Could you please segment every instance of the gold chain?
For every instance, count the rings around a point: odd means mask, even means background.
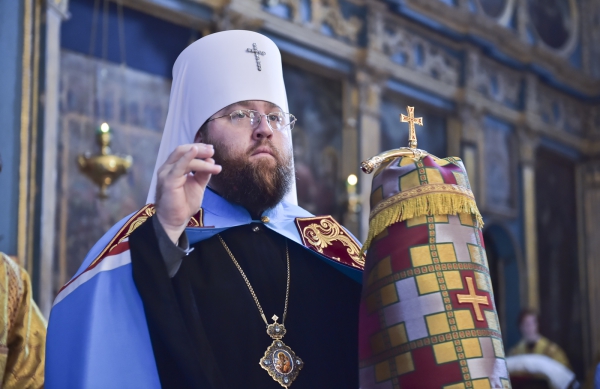
[[[225,249],[240,273],[244,280],[256,304],[260,314],[264,321],[267,326],[269,325],[262,308],[256,295],[247,277],[239,264],[221,236],[218,233],[217,235]],[[289,254],[287,238],[285,242],[286,248],[287,276],[286,295],[283,315],[281,324],[283,324],[287,313],[289,293],[290,281],[290,269]]]

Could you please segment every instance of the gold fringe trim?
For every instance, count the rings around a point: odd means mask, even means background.
[[[431,193],[406,199],[396,203],[380,211],[372,217],[369,223],[369,231],[368,236],[361,250],[361,255],[368,249],[374,238],[391,225],[403,221],[413,218],[426,215],[455,215],[461,213],[465,213],[475,215],[480,228],[483,228],[483,220],[474,199],[468,196],[458,193]]]

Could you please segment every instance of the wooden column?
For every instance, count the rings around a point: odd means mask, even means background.
[[[347,78],[343,82],[342,86],[343,116],[342,141],[342,154],[341,179],[346,180],[349,175],[354,174],[358,177],[360,172],[359,145],[358,116],[359,106],[358,101],[359,91],[355,82]],[[360,212],[357,213],[350,209],[347,209],[344,215],[343,225],[347,228],[356,236],[360,236]]]
[[[527,306],[534,309],[539,309],[539,292],[538,269],[538,240],[537,233],[536,210],[535,152],[537,145],[537,138],[527,133],[525,129],[518,130],[522,182],[523,214],[525,246],[526,277],[527,281],[526,290],[527,290],[526,301]]]
[[[481,195],[483,191],[484,178],[482,177],[483,165],[485,161],[484,150],[484,144],[482,114],[480,110],[472,107],[463,106],[460,110],[460,124],[456,124],[454,118],[448,121],[449,156],[453,156],[452,151],[459,147],[460,154],[468,174],[471,187],[477,202],[482,201]]]
[[[45,67],[45,88],[43,135],[42,176],[41,191],[42,195],[40,233],[41,240],[38,295],[38,304],[45,317],[49,316],[54,296],[54,263],[56,220],[56,197],[57,191],[56,182],[58,155],[58,142],[60,83],[60,30],[62,21],[67,18],[67,0],[47,2],[46,18]]]
[[[384,77],[372,75],[363,70],[359,70],[356,75],[358,87],[358,98],[359,136],[359,160],[363,161],[377,154],[381,151],[381,136],[380,119],[381,97],[382,89],[381,82]],[[364,241],[367,236],[369,225],[369,215],[370,209],[369,202],[371,187],[372,176],[361,172],[359,176],[359,194],[362,207],[359,218],[360,230],[360,240]]]

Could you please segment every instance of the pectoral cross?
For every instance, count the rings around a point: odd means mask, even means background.
[[[253,49],[247,48],[246,52],[254,53],[258,71],[261,71],[261,64],[259,55],[266,55],[266,52],[258,50],[257,45],[256,43],[253,43]]]
[[[415,118],[414,115],[414,107],[407,106],[408,115],[401,114],[400,118],[401,122],[409,122],[409,147],[413,149],[417,149],[417,139],[416,135],[415,124],[423,126],[423,117]]]

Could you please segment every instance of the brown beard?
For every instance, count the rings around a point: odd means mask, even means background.
[[[266,210],[275,207],[283,198],[290,188],[293,177],[293,171],[291,153],[285,154],[277,148],[268,140],[257,144],[248,151],[244,153],[233,154],[224,144],[206,139],[206,143],[213,143],[215,153],[213,157],[216,163],[222,166],[222,171],[211,178],[211,182],[215,184],[220,195],[230,202],[243,206],[255,218],[259,217]],[[260,146],[269,146],[276,163],[275,168],[270,161],[262,158],[254,162],[249,162],[248,157]]]

